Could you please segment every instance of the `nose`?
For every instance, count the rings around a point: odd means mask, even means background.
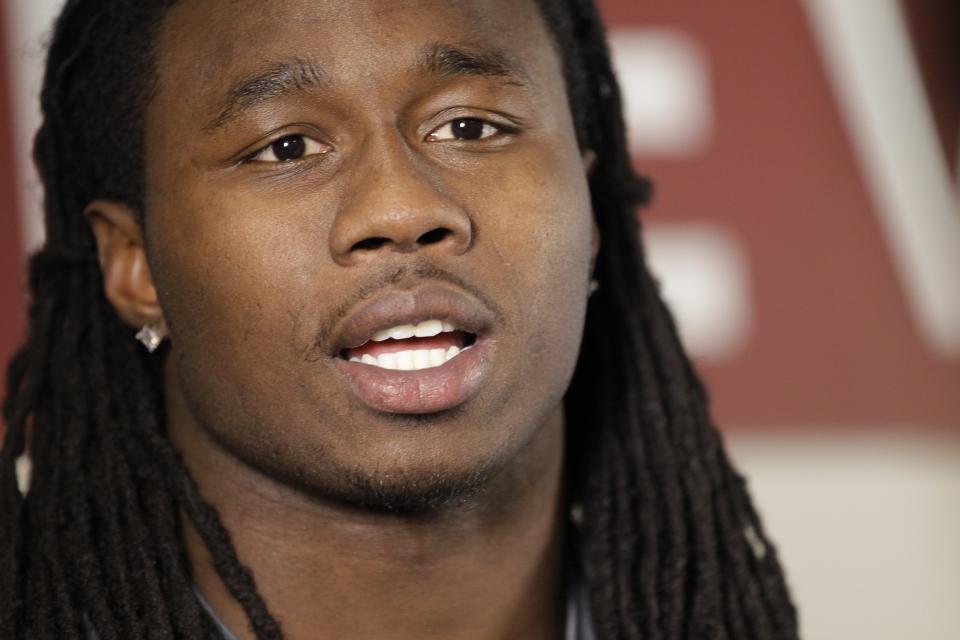
[[[472,241],[472,221],[466,210],[444,191],[438,177],[431,174],[427,161],[418,159],[401,140],[371,146],[357,162],[353,184],[331,228],[330,241],[332,255],[339,265],[348,266],[393,253],[425,252],[452,255],[459,255],[467,251]]]

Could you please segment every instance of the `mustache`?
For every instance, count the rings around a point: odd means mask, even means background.
[[[426,261],[397,266],[389,270],[370,275],[356,290],[354,294],[337,306],[315,335],[311,351],[328,344],[337,327],[350,313],[355,307],[374,296],[381,291],[391,288],[412,288],[423,281],[439,281],[451,284],[467,292],[490,310],[498,322],[506,323],[506,315],[496,302],[477,287],[453,273]]]

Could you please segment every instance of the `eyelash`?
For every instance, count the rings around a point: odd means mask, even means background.
[[[482,118],[472,117],[459,117],[448,121],[428,134],[427,139],[433,141],[455,140],[461,142],[476,142],[484,140],[503,134],[513,132],[508,127],[488,121]],[[457,129],[455,128],[458,122],[460,124],[459,131],[462,133],[466,131],[468,127],[480,125],[480,137],[476,138],[456,138]],[[441,139],[437,137],[439,132],[450,127],[450,137]]]
[[[329,146],[326,151],[322,148],[328,146],[304,134],[289,134],[273,140],[245,158],[245,161],[274,164],[281,164],[294,163],[316,155],[323,155],[329,151]],[[277,157],[278,145],[285,142],[295,143],[298,140],[303,146],[303,155],[293,158],[282,160]],[[260,159],[264,154],[272,153],[275,159],[271,160]]]
[[[269,164],[289,164],[298,163],[314,156],[326,154],[329,150],[328,146],[305,134],[289,134],[273,140],[245,157],[242,161]],[[457,142],[478,142],[502,135],[516,132],[512,128],[480,118],[472,117],[459,117],[448,121],[430,132],[427,136],[427,141],[440,142],[450,141]],[[286,142],[302,141],[303,154],[296,158],[291,158],[282,160],[277,157],[277,145]],[[466,138],[457,138],[455,128],[460,122],[460,132],[464,132],[467,127],[481,125],[480,137],[472,139]],[[450,127],[450,136],[443,138],[438,138],[438,132]],[[260,159],[267,154],[272,154],[275,160]],[[328,147],[326,151],[322,149]]]

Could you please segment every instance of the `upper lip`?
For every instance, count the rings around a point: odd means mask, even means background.
[[[347,316],[334,335],[335,355],[346,349],[358,347],[370,340],[376,332],[399,325],[419,323],[429,319],[448,320],[459,330],[478,335],[485,333],[492,323],[493,315],[491,311],[471,297],[447,286],[430,284],[407,290],[389,290],[366,302]]]

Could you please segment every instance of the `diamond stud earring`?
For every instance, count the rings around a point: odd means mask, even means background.
[[[153,353],[160,346],[167,334],[161,324],[149,324],[143,326],[136,335],[136,339],[142,343],[149,353]]]
[[[595,279],[591,279],[589,285],[589,295],[591,295],[597,291],[600,287],[599,282]]]

